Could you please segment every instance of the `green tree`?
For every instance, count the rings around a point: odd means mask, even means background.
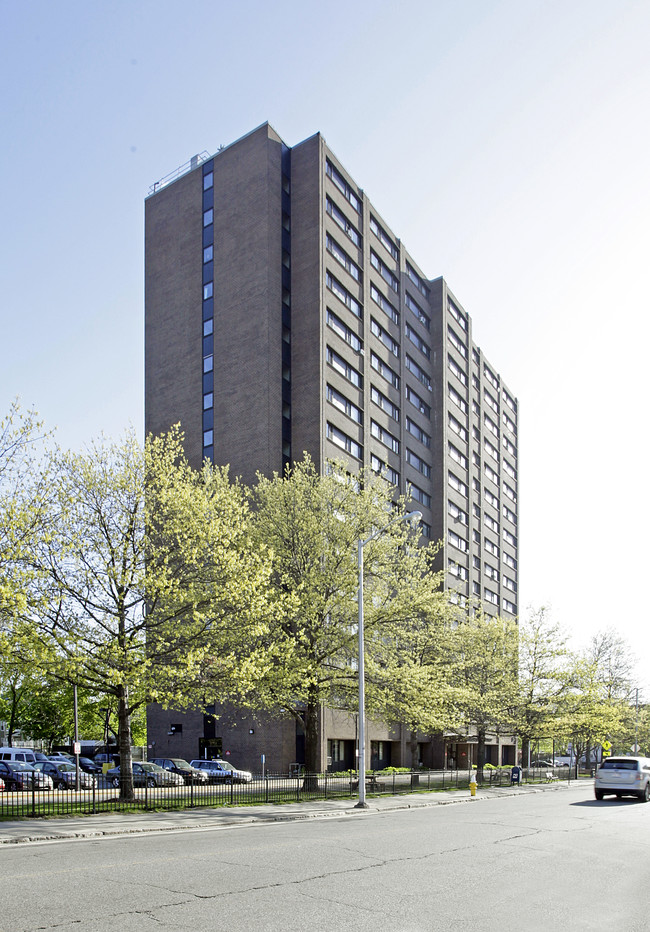
[[[117,709],[123,797],[133,796],[131,765],[131,717],[149,701],[180,708],[202,704],[207,687],[225,683],[234,674],[244,683],[256,677],[255,658],[246,652],[246,644],[262,631],[267,610],[265,598],[268,574],[263,552],[251,546],[249,535],[250,518],[243,490],[228,480],[227,471],[206,465],[199,473],[190,468],[182,452],[182,435],[175,429],[167,435],[148,440],[143,451],[132,434],[119,444],[94,443],[85,454],[55,453],[51,466],[50,533],[39,540],[32,555],[36,573],[30,612],[12,626],[12,649],[30,663],[67,683],[74,683],[92,695],[106,697]]]
[[[273,579],[278,599],[285,599],[285,612],[275,617],[268,635],[270,665],[264,678],[247,701],[271,710],[286,709],[305,729],[305,767],[309,774],[320,770],[318,719],[321,706],[357,710],[358,600],[357,545],[406,512],[404,499],[393,504],[395,490],[369,469],[351,477],[342,463],[331,463],[321,476],[308,456],[283,476],[260,477],[251,494],[255,517],[254,530],[256,545],[273,553]],[[393,524],[364,548],[364,599],[367,706],[370,714],[402,720],[409,716],[409,727],[428,726],[439,720],[432,714],[435,677],[412,654],[409,665],[405,659],[414,645],[413,623],[430,624],[432,633],[445,615],[445,596],[440,590],[440,575],[434,571],[435,550],[418,546],[414,531],[405,521]]]
[[[0,625],[4,624],[7,617],[26,606],[26,594],[30,577],[28,557],[34,536],[46,533],[44,524],[48,487],[47,476],[42,466],[42,455],[46,436],[42,423],[33,411],[23,412],[18,402],[13,402],[5,419],[0,420]]]
[[[459,699],[466,730],[475,732],[478,740],[477,753],[477,773],[480,781],[486,761],[486,740],[488,733],[514,732],[518,695],[517,665],[518,661],[518,629],[516,623],[499,617],[491,617],[478,610],[457,625],[454,631],[453,658],[450,664],[459,689]]]
[[[517,731],[522,743],[522,761],[528,763],[530,744],[535,740],[558,737],[561,731],[557,718],[557,707],[567,687],[566,667],[569,659],[566,637],[558,624],[552,622],[547,608],[543,607],[530,613],[528,617],[519,627],[519,692],[516,715]]]

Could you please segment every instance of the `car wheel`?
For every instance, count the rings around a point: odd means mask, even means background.
[[[650,801],[650,782],[648,782],[645,787],[643,791],[639,794],[639,798],[642,802],[646,802]]]
[[[156,787],[156,783],[155,779],[151,778],[149,778],[146,783],[147,787],[151,788],[155,788]]]
[[[111,781],[113,787],[118,789],[120,785],[120,781],[118,777],[114,777]]]
[[[595,792],[595,796],[596,800],[601,801],[603,800],[604,796],[604,795],[603,791],[597,790]]]

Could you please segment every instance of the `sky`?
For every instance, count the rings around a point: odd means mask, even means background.
[[[143,214],[149,186],[201,151],[214,152],[267,120],[290,146],[319,131],[429,278],[443,275],[473,321],[473,336],[519,401],[520,613],[546,605],[579,649],[597,632],[614,628],[638,657],[638,684],[650,700],[650,624],[640,591],[650,560],[650,499],[636,488],[646,473],[649,320],[650,4],[645,0],[437,0],[293,2],[196,0],[189,6],[158,0],[79,2],[75,0],[0,0],[0,85],[3,89],[0,158],[0,417],[15,397],[38,410],[63,446],[79,449],[101,433],[117,439],[130,425],[143,434]]]

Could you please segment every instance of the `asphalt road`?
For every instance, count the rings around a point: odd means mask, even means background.
[[[55,930],[59,932],[128,932],[146,929],[204,932],[336,930],[411,932],[428,930],[539,929],[645,932],[650,928],[650,807],[633,800],[594,802],[591,785],[549,792],[398,811],[349,812],[325,819],[238,825],[181,832],[22,845],[3,845],[0,849],[0,931]]]

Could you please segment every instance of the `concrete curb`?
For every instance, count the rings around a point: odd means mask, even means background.
[[[583,782],[557,783],[503,787],[479,790],[474,798],[465,791],[371,798],[367,809],[355,809],[351,801],[339,800],[326,804],[322,801],[309,803],[193,810],[179,812],[158,812],[137,814],[103,813],[82,818],[75,817],[48,820],[39,833],[32,820],[18,820],[14,822],[0,822],[0,846],[6,845],[92,839],[159,833],[237,828],[257,824],[291,822],[317,819],[370,816],[387,811],[407,810],[465,803],[485,802],[491,799],[586,788]],[[110,825],[99,826],[98,820],[110,820]]]

